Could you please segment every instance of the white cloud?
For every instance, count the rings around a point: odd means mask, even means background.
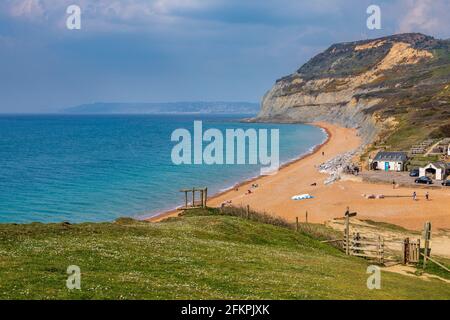
[[[0,4],[0,9],[6,6],[6,10],[12,17],[22,17],[41,16],[45,14],[51,15],[60,12],[65,12],[64,8],[73,4],[79,5],[87,14],[96,14],[100,19],[111,15],[125,19],[132,19],[155,14],[169,14],[175,10],[191,10],[200,9],[208,6],[216,0],[207,1],[195,0],[98,0],[94,1],[90,0],[6,0],[6,3]]]
[[[26,17],[30,18],[38,16],[43,16],[45,13],[45,8],[43,7],[43,3],[39,0],[20,0],[18,1],[7,1],[7,6],[9,2],[9,13],[14,17]]]
[[[421,32],[429,34],[441,34],[450,29],[450,1],[446,0],[403,0],[402,3],[403,10],[407,10],[400,20],[398,28],[399,32]]]
[[[292,18],[292,16],[301,17],[305,15],[325,12],[332,14],[338,12],[341,6],[340,0],[320,0],[310,1],[286,0],[281,5],[278,1],[272,0],[265,1],[255,0],[140,0],[26,0],[0,0],[6,2],[0,3],[1,11],[6,6],[7,11],[12,17],[28,19],[34,17],[49,16],[55,18],[65,13],[65,8],[70,5],[75,4],[80,6],[84,14],[90,17],[107,20],[113,18],[118,19],[123,22],[127,21],[133,24],[140,22],[146,23],[145,17],[160,16],[176,18],[192,18],[191,14],[202,13],[207,15],[208,11],[215,11],[213,18],[217,18],[217,11],[224,8],[226,14],[230,14],[231,8],[238,15],[243,12],[251,12],[253,7],[257,14],[269,17],[273,14]]]
[[[157,0],[152,6],[155,11],[159,13],[169,14],[174,10],[190,10],[201,9],[214,4],[214,3],[218,1],[212,0],[207,1],[195,0]]]
[[[173,24],[187,18],[179,14],[187,11],[191,12],[205,8],[221,0],[213,0],[207,1],[195,0],[83,0],[0,0],[0,15],[3,13],[16,20],[25,21],[34,24],[44,24],[50,27],[65,29],[66,9],[69,5],[75,4],[81,6],[83,25],[89,30],[97,32],[110,32],[115,30],[126,31],[130,31],[138,29],[153,30]]]
[[[315,26],[315,16],[321,26],[329,28],[331,33],[341,29],[346,24],[355,23],[358,12],[364,19],[365,13],[359,0],[288,0],[282,1],[274,0],[130,0],[0,0],[0,15],[5,14],[12,18],[36,24],[42,23],[52,28],[65,28],[66,7],[75,3],[82,8],[83,24],[89,30],[97,32],[109,32],[115,30],[153,30],[177,27],[185,32],[193,25],[200,25],[208,29],[213,22],[223,28],[225,24],[242,23],[271,25],[277,27],[282,25]],[[450,36],[450,0],[395,0],[387,2],[384,6],[391,9],[383,12],[391,32],[420,32],[443,37]]]

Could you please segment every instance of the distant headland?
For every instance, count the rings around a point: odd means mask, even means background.
[[[196,114],[200,113],[205,114],[257,114],[260,110],[260,103],[249,102],[205,101],[193,101],[189,102],[134,103],[111,103],[99,102],[88,104],[84,104],[64,109],[61,112],[65,114]]]

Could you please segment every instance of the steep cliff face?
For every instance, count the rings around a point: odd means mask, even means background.
[[[378,137],[388,135],[379,133],[393,132],[401,128],[405,121],[411,124],[419,111],[425,109],[443,113],[449,116],[445,119],[431,115],[426,122],[440,127],[450,121],[449,107],[450,103],[448,86],[450,78],[450,42],[436,39],[420,34],[402,34],[378,39],[331,45],[329,49],[316,56],[294,73],[277,81],[273,88],[264,96],[261,111],[258,117],[258,121],[272,121],[299,122],[326,121],[346,126],[358,128],[365,141],[369,142]],[[429,128],[426,134],[431,134],[433,128]]]

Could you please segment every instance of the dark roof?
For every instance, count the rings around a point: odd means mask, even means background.
[[[431,163],[437,168],[440,168],[444,170],[447,170],[445,169],[450,168],[450,164],[448,163],[443,162],[439,161],[440,162],[435,162]]]
[[[374,159],[374,161],[395,161],[404,162],[408,159],[407,154],[406,152],[378,152]]]

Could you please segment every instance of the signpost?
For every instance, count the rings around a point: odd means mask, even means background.
[[[350,255],[350,218],[353,217],[354,217],[358,214],[355,212],[350,212],[350,210],[348,206],[347,209],[345,213],[345,235],[346,251],[346,255]]]
[[[423,234],[425,242],[424,247],[423,263],[423,267],[424,269],[426,268],[427,260],[430,255],[430,250],[431,230],[431,222],[426,222],[424,228],[424,234]]]

